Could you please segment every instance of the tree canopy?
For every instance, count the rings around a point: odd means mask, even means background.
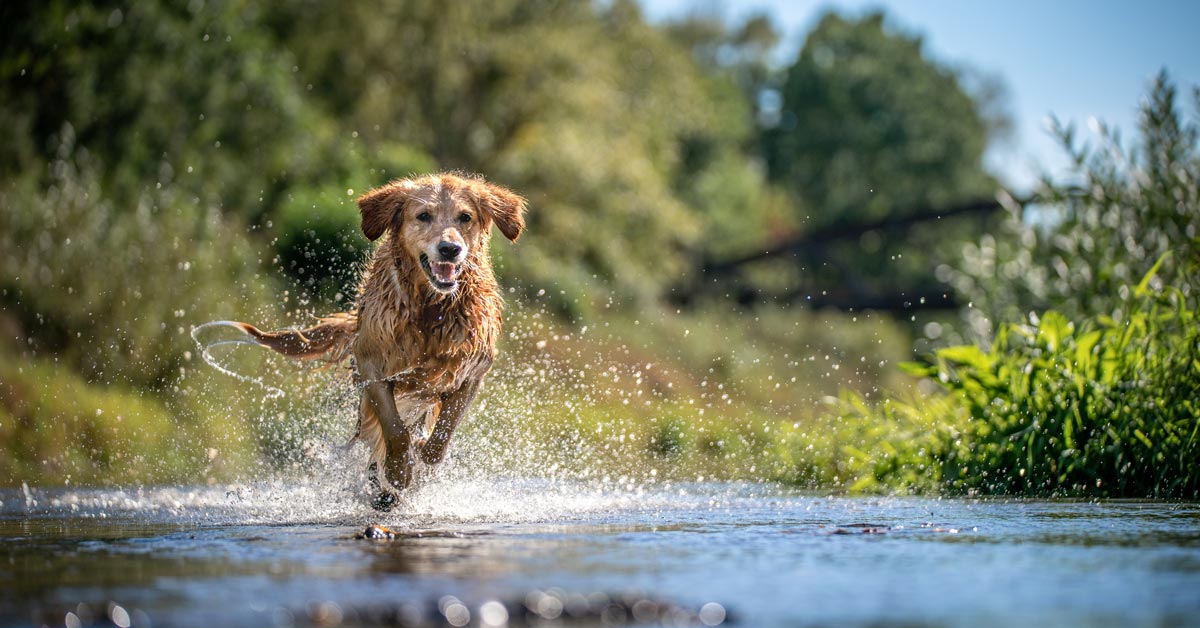
[[[763,137],[770,177],[793,190],[805,203],[815,225],[877,217],[899,210],[949,205],[978,194],[991,195],[994,184],[981,165],[989,130],[979,103],[966,92],[958,72],[928,57],[921,39],[889,28],[881,12],[855,20],[828,13],[806,39],[795,63],[788,68],[781,90],[782,104],[778,125]]]
[[[965,73],[929,57],[920,38],[895,29],[880,12],[854,19],[828,13],[808,36],[795,61],[779,76],[761,76],[756,54],[725,54],[735,59],[733,72],[754,93],[760,130],[756,144],[765,163],[769,184],[785,196],[785,219],[774,221],[775,230],[740,254],[709,256],[707,286],[747,301],[805,302],[846,307],[900,309],[927,297],[940,308],[954,305],[954,301],[932,275],[934,265],[958,255],[958,245],[989,225],[987,216],[1000,206],[992,200],[998,186],[982,165],[985,147],[1004,121],[995,117],[995,102],[970,94]],[[729,38],[723,50],[745,51],[736,44],[742,38]]]

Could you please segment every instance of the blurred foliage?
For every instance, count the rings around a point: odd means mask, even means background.
[[[0,276],[0,297],[14,315],[27,352],[60,357],[91,380],[124,383],[151,388],[171,384],[193,345],[187,332],[194,322],[229,317],[256,317],[271,310],[275,296],[261,278],[261,267],[245,227],[170,191],[147,190],[132,207],[121,207],[107,197],[89,158],[74,149],[70,127],[63,129],[62,157],[50,163],[48,176],[20,176],[0,188],[0,255],[6,272]]]
[[[39,478],[54,478],[75,483],[144,481],[165,478],[182,478],[183,467],[187,466],[184,456],[158,457],[176,443],[172,417],[160,403],[148,399],[127,388],[98,388],[89,386],[79,377],[56,367],[51,360],[20,360],[0,347],[0,440],[5,444],[5,455],[0,457],[0,485],[10,485]]]
[[[1098,144],[1080,143],[1073,128],[1056,125],[1056,134],[1075,165],[1073,185],[1044,180],[1035,215],[1027,220],[1012,214],[999,230],[963,247],[962,263],[942,269],[949,282],[975,305],[967,314],[970,325],[979,337],[991,337],[993,321],[1016,321],[1032,310],[1053,308],[1074,319],[1095,314],[1119,317],[1133,285],[1168,251],[1176,255],[1166,261],[1168,266],[1200,258],[1200,153],[1197,142],[1198,127],[1181,112],[1177,100],[1177,91],[1164,70],[1157,76],[1146,98],[1141,101],[1140,143],[1131,150],[1124,148],[1113,131],[1100,122],[1095,126]],[[1177,288],[1189,296],[1200,289],[1196,275],[1176,274]],[[1200,92],[1193,93],[1195,112],[1200,113]]]
[[[589,292],[608,291],[627,308],[654,307],[665,291],[699,268],[698,260],[750,250],[810,221],[809,214],[854,215],[835,189],[864,187],[839,175],[822,185],[770,185],[757,153],[765,91],[776,80],[768,60],[779,34],[761,15],[733,25],[699,17],[659,27],[648,24],[632,0],[601,4],[570,1],[433,3],[411,0],[378,5],[290,0],[266,5],[240,0],[186,4],[16,3],[5,5],[0,77],[6,88],[0,119],[16,133],[0,155],[9,173],[38,171],[56,152],[64,124],[70,124],[75,144],[93,159],[104,195],[120,207],[133,207],[147,191],[162,191],[264,231],[279,258],[269,256],[300,289],[301,303],[324,308],[351,292],[353,261],[366,247],[353,228],[352,194],[395,177],[438,168],[476,170],[527,195],[534,209],[520,256],[498,245],[501,278],[532,293],[546,287],[562,313],[585,318],[601,313],[579,309]],[[959,89],[954,76],[921,56],[919,43],[883,31],[876,17],[855,23],[831,16],[811,36],[816,41],[848,40],[858,64],[869,68],[861,85],[837,83],[842,72],[813,73],[811,42],[789,73],[793,87],[807,75],[859,100],[813,106],[847,105],[840,129],[875,128],[863,121],[902,120],[843,148],[845,155],[878,154],[880,192],[868,207],[874,212],[910,201],[901,190],[922,190],[934,200],[963,192],[968,180],[986,183],[977,161],[986,138],[972,100]],[[822,145],[780,145],[766,154],[777,180],[780,158],[825,164],[831,145],[850,138],[831,136]],[[908,145],[957,152],[948,159],[924,158],[921,172],[902,169]],[[900,68],[915,77],[909,90],[878,97],[893,72],[897,49],[906,53]],[[786,88],[780,138],[803,137],[789,122],[805,105]],[[940,115],[929,113],[928,98],[943,92]],[[952,164],[955,175],[932,171]]]
[[[983,154],[990,138],[1007,123],[995,114],[995,105],[967,91],[971,76],[929,58],[920,37],[909,35],[889,24],[882,13],[871,13],[855,20],[829,12],[807,37],[797,59],[787,70],[778,91],[780,104],[761,140],[770,178],[796,197],[797,222],[806,230],[858,224],[886,217],[920,214],[995,195],[997,184],[983,169]],[[937,261],[948,261],[959,252],[956,243],[987,229],[986,215],[982,218],[926,222],[889,241],[887,234],[868,230],[859,237],[826,243],[810,257],[794,260],[806,267],[787,283],[802,286],[809,294],[849,290],[864,294],[888,294],[897,287],[937,289],[929,274]]]
[[[826,392],[840,387],[857,390],[873,399],[876,391],[902,386],[906,380],[893,366],[908,356],[909,339],[901,326],[884,316],[768,311],[749,319],[737,312],[659,312],[635,319],[616,311],[596,326],[569,324],[553,314],[553,302],[546,296],[510,308],[500,362],[489,377],[478,412],[461,428],[454,454],[456,462],[479,474],[595,480],[626,486],[654,480],[779,480],[817,488],[835,486],[842,459],[808,445],[838,432],[817,426],[823,418],[814,414]]]
[[[900,209],[943,206],[979,194],[989,195],[994,187],[980,166],[988,135],[987,121],[981,117],[978,104],[965,92],[957,73],[926,58],[921,39],[888,29],[880,12],[855,20],[828,13],[807,38],[797,60],[788,70],[782,89],[782,106],[778,126],[766,136],[766,152],[772,178],[784,182],[809,203],[817,223],[881,216]]]
[[[592,290],[609,290],[642,307],[652,304],[663,288],[688,268],[687,251],[701,246],[709,212],[676,193],[704,180],[709,188],[733,181],[718,210],[730,215],[758,200],[761,180],[737,153],[753,132],[748,109],[730,81],[705,75],[669,37],[645,22],[635,4],[624,0],[605,5],[547,0],[535,2],[465,2],[448,6],[412,0],[380,7],[359,3],[275,2],[266,21],[284,47],[295,52],[302,77],[323,109],[335,112],[372,152],[391,138],[400,138],[428,153],[437,166],[483,172],[529,197],[533,209],[519,255],[507,255],[507,247],[497,246],[502,278],[520,280],[525,286],[554,287],[559,309],[575,316],[595,313],[578,311],[578,297]],[[353,38],[327,36],[332,31],[357,33]]]
[[[678,44],[691,51],[692,60],[705,71],[716,95],[724,99],[740,96],[744,103],[729,112],[752,117],[745,122],[756,126],[753,133],[737,132],[728,135],[726,143],[690,135],[681,146],[684,168],[675,185],[678,194],[705,219],[704,236],[690,252],[695,258],[735,256],[753,250],[797,229],[800,223],[789,194],[766,181],[765,168],[756,148],[764,118],[773,114],[763,109],[762,102],[778,72],[769,57],[780,41],[780,35],[767,17],[754,14],[741,23],[730,23],[717,14],[693,13],[665,26],[666,32]]]
[[[586,475],[776,479],[817,486],[842,486],[858,475],[874,443],[929,442],[942,429],[812,417],[817,401],[842,387],[866,409],[882,391],[907,385],[891,365],[910,356],[907,328],[873,312],[842,314],[778,307],[735,310],[719,298],[676,309],[664,304],[673,287],[695,280],[703,262],[754,251],[802,231],[992,195],[994,184],[979,164],[985,145],[1001,125],[992,100],[967,75],[927,58],[918,39],[888,28],[881,16],[823,19],[786,73],[770,62],[780,35],[763,16],[734,23],[700,15],[665,25],[649,24],[631,0],[437,3],[405,0],[374,6],[355,2],[218,0],[124,4],[53,0],[0,5],[0,125],[8,132],[0,157],[0,483],[210,481],[319,464],[318,445],[346,437],[354,410],[340,373],[317,374],[255,354],[222,355],[223,363],[257,381],[229,379],[202,362],[188,334],[194,324],[235,317],[277,326],[347,306],[367,242],[358,232],[355,196],[392,178],[441,169],[474,170],[529,197],[528,232],[515,248],[498,238],[493,250],[513,308],[501,360],[462,441],[462,456],[482,468]],[[1137,193],[1142,169],[1098,179],[1103,196],[1062,192],[1072,217],[1045,222],[1033,235],[1091,233],[1114,219],[1087,215],[1088,204],[1167,208],[1174,198],[1195,211],[1192,127],[1168,128],[1174,94],[1149,108],[1161,132],[1146,151],[1152,183]],[[808,290],[856,274],[876,288],[927,277],[936,243],[960,249],[970,224],[912,229],[899,249],[871,232],[830,249],[825,263],[757,268],[747,276]],[[1097,244],[1134,241],[1153,257],[1194,224],[1194,213],[1170,223],[1165,212],[1158,231],[1126,231]],[[1149,265],[1128,263],[1101,286],[1121,286]],[[951,394],[920,407],[963,413]],[[1191,299],[1196,290],[1180,283],[1172,294]],[[926,450],[904,457],[929,467]],[[266,385],[287,391],[281,399],[264,395]],[[991,289],[981,278],[962,291]],[[1150,440],[1171,435],[1137,427]]]
[[[70,484],[83,486],[177,482],[189,484],[230,480],[258,468],[259,451],[254,437],[259,427],[245,424],[257,402],[239,398],[236,389],[216,380],[206,381],[200,394],[219,396],[219,402],[191,399],[186,394],[191,386],[183,385],[182,395],[156,396],[126,385],[96,385],[50,358],[19,356],[0,344],[0,440],[5,454],[0,457],[0,485],[39,484]]]
[[[19,132],[0,151],[0,169],[38,167],[29,160],[56,153],[63,123],[72,125],[75,142],[103,166],[104,188],[119,206],[132,206],[143,191],[170,187],[194,204],[224,209],[251,218],[267,210],[290,177],[303,177],[319,164],[311,132],[297,132],[313,123],[291,71],[294,61],[252,25],[257,18],[256,2],[122,3],[49,1],[5,3],[0,15],[4,36],[0,48],[0,76],[5,92],[0,121]]]
[[[256,398],[243,396],[234,380],[188,377],[200,361],[188,332],[194,322],[226,317],[280,317],[248,229],[169,190],[146,190],[129,210],[107,197],[89,153],[74,146],[72,128],[65,126],[59,150],[45,176],[27,172],[0,185],[0,329],[0,440],[5,452],[0,482],[45,481],[83,484],[225,477],[247,469],[256,429],[245,423],[265,406]]]
[[[754,101],[760,96],[760,90],[769,85],[776,71],[770,57],[781,40],[781,35],[769,17],[764,14],[753,14],[740,23],[731,23],[717,11],[705,12],[701,10],[683,16],[665,25],[666,32],[678,43],[688,49],[699,66],[711,72],[718,70],[727,71],[749,101]]]

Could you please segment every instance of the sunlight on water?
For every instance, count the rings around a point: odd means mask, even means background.
[[[642,485],[616,485],[601,480],[492,478],[473,476],[470,469],[451,464],[409,491],[395,509],[383,514],[372,509],[358,450],[328,456],[323,472],[306,475],[291,474],[257,481],[209,486],[154,486],[120,489],[38,489],[25,486],[20,494],[0,502],[0,516],[130,520],[142,523],[193,525],[308,525],[317,524],[355,526],[378,522],[397,529],[453,524],[504,524],[593,520],[653,512],[726,509],[745,496],[767,496],[775,491],[754,485],[708,485],[697,487],[662,482]]]
[[[354,526],[377,522],[396,528],[451,524],[501,524],[591,520],[659,511],[706,510],[728,508],[739,490],[731,486],[717,493],[710,487],[694,493],[667,485],[630,491],[570,481],[437,479],[415,489],[395,510],[383,514],[370,509],[368,494],[351,486],[350,478],[329,476],[214,486],[182,487],[147,487],[132,489],[27,490],[23,498],[0,502],[0,515],[39,518],[80,518],[133,520],[142,523],[193,525],[302,525],[321,524]]]

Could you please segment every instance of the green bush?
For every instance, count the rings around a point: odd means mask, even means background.
[[[48,163],[48,183],[34,172],[0,184],[0,278],[0,312],[14,316],[27,351],[34,355],[59,355],[92,381],[113,382],[163,389],[173,384],[194,346],[187,332],[192,324],[223,318],[277,318],[272,282],[262,273],[261,252],[240,220],[206,208],[167,190],[143,192],[134,206],[126,206],[110,197],[100,183],[104,173],[90,162],[87,151],[76,151],[67,127],[60,157]]]
[[[988,352],[970,344],[938,350],[931,365],[908,364],[909,371],[936,385],[945,396],[905,403],[890,401],[872,409],[861,403],[845,403],[840,419],[850,425],[879,425],[882,433],[866,439],[868,451],[859,455],[860,489],[883,485],[903,489],[938,488],[971,494],[1090,495],[1094,496],[1200,498],[1200,333],[1196,297],[1175,288],[1149,289],[1157,267],[1132,289],[1133,296],[1117,318],[1101,315],[1076,323],[1054,310],[1002,327]]]
[[[1178,112],[1175,87],[1160,73],[1141,109],[1141,143],[1127,152],[1101,123],[1102,148],[1077,147],[1072,128],[1060,129],[1060,138],[1076,165],[1079,185],[1044,183],[1039,219],[1027,223],[1013,215],[1003,231],[965,248],[962,269],[944,272],[975,305],[964,312],[976,333],[993,339],[987,352],[973,345],[949,347],[936,352],[930,364],[907,367],[938,393],[904,401],[889,400],[872,407],[846,394],[835,422],[849,459],[842,466],[854,473],[856,489],[948,490],[967,493],[1047,495],[1072,494],[1136,497],[1200,497],[1200,332],[1196,319],[1200,271],[1200,150],[1200,130]]]
[[[53,360],[18,357],[0,344],[0,445],[5,453],[0,458],[0,485],[39,484],[72,484],[93,485],[183,481],[190,483],[222,479],[245,468],[254,453],[251,440],[237,438],[238,432],[248,432],[240,423],[232,424],[214,412],[199,421],[185,421],[161,399],[126,386],[106,386],[88,382],[66,366]]]

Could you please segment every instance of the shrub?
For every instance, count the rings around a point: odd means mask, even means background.
[[[1200,497],[1200,327],[1196,318],[1196,297],[1170,286],[1156,291],[1148,288],[1158,266],[1137,285],[1120,318],[1101,315],[1075,323],[1055,310],[1001,327],[989,351],[970,345],[941,349],[930,364],[910,364],[906,369],[936,385],[944,394],[931,402],[886,402],[872,409],[861,403],[845,403],[840,419],[852,425],[882,425],[883,436],[865,439],[868,450],[860,455],[858,489],[884,484],[896,488],[939,488],[972,494],[1089,495],[1129,497]]]
[[[1033,310],[1055,309],[1072,318],[1114,313],[1128,296],[1125,291],[1139,281],[1163,254],[1173,250],[1184,261],[1200,254],[1200,127],[1181,112],[1176,89],[1165,72],[1160,73],[1140,106],[1140,142],[1131,148],[1122,147],[1117,134],[1102,122],[1093,125],[1098,141],[1081,143],[1072,127],[1056,125],[1057,137],[1075,168],[1067,184],[1045,181],[1037,194],[1040,200],[1028,220],[1013,215],[998,232],[985,234],[977,244],[966,245],[958,268],[941,267],[937,272],[974,306],[963,313],[980,337],[989,337],[998,323],[1015,320]],[[1176,287],[1186,292],[1200,290],[1196,277],[1175,275]],[[1200,112],[1200,89],[1193,92],[1195,109]]]
[[[184,422],[162,399],[123,385],[108,386],[89,383],[71,369],[52,359],[18,358],[0,344],[0,445],[5,453],[0,458],[0,485],[39,484],[75,484],[90,485],[217,480],[243,469],[253,457],[252,442],[236,438],[237,434],[250,431],[241,424],[219,419],[215,411],[200,421]]]
[[[102,175],[82,150],[75,152],[72,129],[67,125],[59,157],[48,164],[49,182],[45,188],[33,173],[0,185],[0,266],[6,270],[0,278],[0,309],[18,316],[28,353],[59,355],[93,381],[123,381],[137,386],[166,387],[174,381],[193,347],[186,330],[192,324],[220,318],[276,316],[270,281],[263,276],[259,250],[240,221],[197,205],[166,190],[143,193],[134,207],[125,206],[107,195],[100,183]]]

